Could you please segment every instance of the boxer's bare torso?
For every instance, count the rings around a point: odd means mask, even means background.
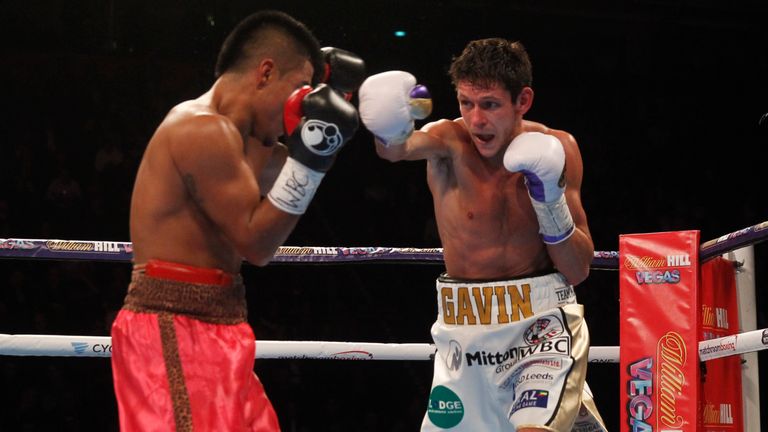
[[[186,140],[214,122],[221,123],[219,138],[203,145],[222,147],[251,172],[252,179],[258,179],[255,185],[260,191],[269,190],[270,184],[285,157],[282,145],[265,146],[252,137],[243,138],[227,118],[216,113],[204,96],[198,99],[181,103],[171,111],[158,128],[148,145],[137,174],[131,204],[130,228],[134,251],[134,262],[141,263],[153,258],[205,267],[219,268],[235,274],[239,270],[243,257],[237,251],[234,244],[203,210],[202,196],[196,190],[204,180],[180,171],[176,160],[187,153],[196,151],[197,144]],[[258,193],[252,199],[261,199]]]
[[[447,273],[454,277],[469,279],[495,279],[519,276],[551,269],[553,265],[538,234],[538,223],[521,173],[509,173],[498,160],[484,158],[476,152],[462,120],[446,121],[436,124],[431,131],[437,135],[446,137],[446,145],[453,149],[449,157],[428,159],[427,168],[428,183],[433,196],[436,219],[442,242]],[[547,129],[536,123],[526,122],[525,132]]]

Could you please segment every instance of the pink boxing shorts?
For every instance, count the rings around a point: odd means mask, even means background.
[[[118,406],[120,431],[280,431],[277,417],[260,381],[253,371],[255,356],[255,340],[253,332],[247,321],[244,286],[239,275],[231,275],[220,270],[193,267],[174,263],[152,260],[143,265],[135,267],[124,305],[113,324],[111,332],[113,347],[112,362],[114,386]]]

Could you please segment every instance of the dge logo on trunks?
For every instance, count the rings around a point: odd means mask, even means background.
[[[456,393],[443,385],[438,385],[433,388],[429,398],[427,411],[430,421],[435,425],[442,428],[451,428],[459,424],[463,418],[464,412],[463,403]]]

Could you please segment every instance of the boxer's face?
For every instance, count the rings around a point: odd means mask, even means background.
[[[517,111],[510,94],[504,87],[498,84],[494,84],[489,87],[479,87],[467,82],[459,82],[457,86],[457,96],[462,117],[477,151],[484,157],[491,158],[495,156],[508,145],[512,138],[515,129],[521,121],[521,117]]]
[[[268,104],[271,105],[265,127],[269,130],[265,132],[264,145],[271,145],[275,143],[280,136],[284,134],[283,117],[283,112],[285,103],[290,95],[297,89],[303,86],[311,83],[314,69],[309,61],[305,61],[302,66],[280,73],[275,73],[275,80],[269,93],[270,95]]]

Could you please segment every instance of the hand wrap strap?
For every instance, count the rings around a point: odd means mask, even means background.
[[[541,233],[543,242],[547,244],[557,244],[569,238],[575,230],[574,223],[564,195],[560,195],[559,199],[549,203],[540,202],[534,199],[531,200],[534,209],[540,226],[539,232]]]
[[[283,167],[267,197],[274,206],[281,210],[294,215],[301,215],[305,212],[325,174],[311,169],[291,157],[287,158]]]

